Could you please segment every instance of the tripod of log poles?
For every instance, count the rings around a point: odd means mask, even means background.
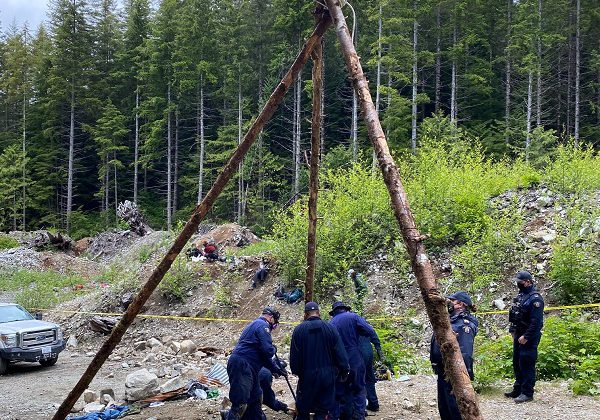
[[[141,289],[99,350],[80,379],[59,407],[52,420],[64,420],[76,402],[120,341],[124,334],[209,211],[225,186],[238,169],[240,163],[265,125],[274,114],[289,89],[310,57],[313,61],[312,129],[311,140],[308,245],[307,250],[307,268],[305,284],[305,301],[312,300],[315,269],[318,175],[320,142],[322,74],[322,40],[327,29],[333,25],[346,63],[376,157],[389,193],[394,214],[405,242],[427,312],[443,354],[444,369],[451,384],[463,419],[474,420],[483,419],[479,409],[478,400],[465,367],[459,347],[451,328],[444,298],[438,287],[423,242],[425,238],[417,229],[397,167],[390,153],[386,138],[368,88],[368,82],[364,74],[342,11],[345,0],[325,0],[324,4],[317,2],[313,12],[316,22],[315,29],[305,43],[286,74],[274,90],[258,116],[200,204],[194,210],[182,231]]]

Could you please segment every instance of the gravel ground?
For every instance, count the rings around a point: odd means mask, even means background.
[[[47,369],[35,364],[18,364],[10,366],[8,373],[0,378],[0,420],[26,420],[49,419],[74,385],[89,363],[91,358],[80,353],[66,351],[61,354],[58,364]],[[565,381],[539,383],[534,402],[518,405],[502,396],[500,390],[481,396],[480,406],[485,418],[498,420],[519,419],[598,419],[599,397],[572,396]],[[435,395],[435,378],[431,376],[415,376],[406,382],[388,381],[378,383],[377,388],[382,408],[380,412],[368,416],[373,419],[438,419]],[[222,397],[211,400],[199,401],[184,400],[165,403],[162,407],[144,408],[141,413],[126,417],[133,420],[160,419],[217,419]],[[123,397],[125,376],[136,368],[123,369],[120,363],[108,361],[91,384],[92,389],[112,387],[118,399]],[[284,379],[276,379],[273,386],[281,400],[291,403],[292,399]],[[266,409],[267,419],[290,420],[290,416]],[[224,388],[221,395],[226,395],[228,389]]]

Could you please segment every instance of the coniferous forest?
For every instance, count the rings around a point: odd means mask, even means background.
[[[51,0],[49,16],[41,27],[0,27],[0,230],[58,228],[78,238],[116,225],[116,204],[127,199],[137,203],[155,228],[170,228],[186,218],[205,193],[312,30],[314,1],[290,0],[126,0],[122,6],[115,0]],[[418,153],[421,124],[439,114],[480,142],[489,158],[522,158],[535,163],[561,143],[597,146],[600,130],[600,3],[595,0],[354,0],[344,8],[392,151]],[[307,163],[310,146],[311,78],[310,63],[242,164],[235,182],[231,182],[210,213],[211,220],[234,220],[261,231],[269,227],[271,211],[283,208],[308,189]],[[371,149],[333,31],[325,36],[323,164],[334,166],[357,160],[370,165]]]

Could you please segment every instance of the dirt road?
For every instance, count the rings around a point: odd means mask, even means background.
[[[20,364],[11,366],[5,376],[0,377],[0,420],[26,420],[49,419],[88,365],[91,358],[80,353],[66,351],[61,354],[58,364],[50,368],[43,368],[36,364]],[[481,395],[481,408],[485,418],[497,420],[575,418],[579,420],[598,419],[599,397],[573,397],[564,381],[553,383],[539,383],[535,401],[518,406],[498,393]],[[382,408],[381,412],[374,414],[368,418],[387,420],[404,419],[438,419],[435,394],[435,378],[431,376],[416,376],[405,382],[389,381],[378,383],[377,388]],[[145,420],[151,418],[181,420],[204,419],[217,419],[222,397],[213,400],[195,401],[186,400],[167,402],[163,406],[143,409],[141,413],[126,418],[134,420]],[[121,362],[108,361],[91,384],[91,389],[112,388],[118,399],[123,397],[125,376],[137,368],[123,368]],[[290,403],[292,399],[284,379],[276,379],[273,385],[279,399]],[[266,409],[267,419],[290,420],[289,416]],[[221,394],[226,394],[227,390],[223,389]]]

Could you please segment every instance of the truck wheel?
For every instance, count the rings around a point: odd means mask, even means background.
[[[8,361],[0,357],[0,375],[4,375],[6,372],[8,365]]]
[[[44,367],[49,367],[55,365],[58,359],[58,356],[56,356],[51,358],[43,360],[39,360],[40,365]]]

